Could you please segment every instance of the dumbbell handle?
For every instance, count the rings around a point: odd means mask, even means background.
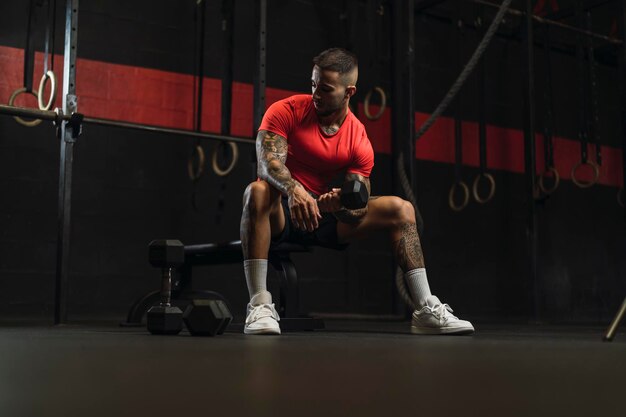
[[[161,297],[161,306],[171,306],[170,302],[171,302],[172,273],[172,268],[162,268],[162,274]]]

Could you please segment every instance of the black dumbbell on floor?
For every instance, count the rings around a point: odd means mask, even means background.
[[[210,336],[221,335],[230,323],[233,317],[229,309],[224,301],[219,299],[192,299],[190,303],[185,310],[183,317],[186,326],[191,335],[196,336]]]
[[[151,307],[147,313],[147,328],[150,333],[162,335],[176,335],[182,330],[183,322],[183,312],[177,307],[171,305],[172,270],[177,267],[184,264],[184,246],[179,240],[154,240],[149,245],[149,261],[152,266],[161,268],[162,272],[161,297],[161,301],[159,305]]]
[[[168,335],[175,335],[181,332],[184,322],[191,335],[198,336],[213,336],[222,334],[231,321],[233,317],[224,299],[214,298],[197,298],[191,299],[184,312],[179,307],[171,305],[172,271],[185,263],[184,246],[179,240],[154,240],[149,245],[149,261],[151,265],[162,270],[161,303],[150,308],[147,313],[147,327],[151,334]]]

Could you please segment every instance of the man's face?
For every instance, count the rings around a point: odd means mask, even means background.
[[[351,96],[347,93],[346,88],[338,72],[329,70],[322,70],[316,64],[313,68],[311,81],[312,83],[312,94],[314,106],[318,115],[323,116],[327,116],[344,107]]]

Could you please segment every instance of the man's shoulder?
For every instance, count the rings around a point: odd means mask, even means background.
[[[312,100],[311,95],[303,94],[299,94],[295,95],[292,95],[276,101],[270,106],[272,110],[280,112],[285,111],[290,111],[297,114],[301,114],[302,112],[307,110],[312,104]]]
[[[355,114],[350,111],[347,121],[351,126],[351,130],[353,135],[355,135],[357,139],[367,138],[367,133],[364,125],[358,118]]]
[[[309,107],[312,103],[312,96],[308,94],[298,94],[290,96],[283,100],[287,102],[295,109],[301,109]]]
[[[349,123],[353,124],[352,125],[360,130],[365,131],[365,127],[364,125],[355,114],[350,111],[350,116],[348,119]]]

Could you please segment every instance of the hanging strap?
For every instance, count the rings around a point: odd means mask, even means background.
[[[8,105],[13,106],[16,99],[20,94],[28,94],[33,96],[38,100],[37,92],[33,91],[34,55],[34,47],[32,33],[35,27],[36,9],[35,0],[30,0],[29,6],[28,19],[26,27],[26,44],[24,50],[23,75],[23,86],[16,89],[10,96],[8,101]],[[41,123],[41,119],[26,120],[18,116],[14,116],[14,119],[20,124],[26,127],[34,127]]]
[[[584,50],[579,41],[576,47],[577,71],[578,85],[579,95],[578,99],[579,111],[579,136],[581,147],[581,161],[584,165],[587,163],[588,153],[588,134],[587,127],[588,129],[587,116],[587,101],[585,84],[584,55]]]
[[[577,37],[579,41],[576,50],[577,67],[579,91],[579,137],[581,145],[581,158],[579,162],[573,166],[571,173],[572,180],[574,184],[581,188],[588,188],[596,184],[599,178],[599,169],[597,165],[588,159],[589,124],[587,107],[588,103],[587,83],[584,64],[585,56],[582,34]],[[591,167],[593,171],[593,178],[589,181],[583,181],[577,178],[578,169],[585,165]],[[576,14],[582,27],[585,23],[585,17],[583,13],[583,8],[581,0],[576,0]]]
[[[587,43],[588,73],[589,76],[590,94],[589,100],[591,117],[588,118],[588,126],[589,138],[595,143],[596,157],[596,164],[601,167],[602,163],[602,159],[600,139],[599,109],[598,88],[596,73],[596,63],[592,37],[587,36]],[[587,10],[586,17],[586,23],[587,29],[590,33],[592,29],[592,20],[591,13]]]
[[[56,20],[56,0],[48,0],[48,4],[46,28],[44,47],[44,70],[43,68],[44,75],[49,70],[54,71],[54,56],[55,42]]]
[[[553,123],[552,78],[551,53],[551,41],[549,25],[544,25],[545,35],[544,47],[545,57],[545,81],[544,98],[545,108],[544,131],[544,155],[545,171],[554,166],[553,130]]]
[[[449,191],[448,201],[451,209],[458,212],[464,209],[469,204],[469,189],[465,183],[461,178],[462,170],[462,122],[458,115],[455,119],[455,180]],[[456,204],[455,197],[459,186],[462,192],[460,203]]]
[[[193,92],[194,128],[197,132],[202,130],[202,113],[204,58],[204,35],[205,13],[205,0],[197,0],[194,15],[194,57],[193,61],[195,70],[193,86],[194,90]],[[205,158],[204,151],[200,143],[199,139],[195,139],[192,153],[189,158],[188,165],[188,172],[192,185],[191,204],[194,211],[198,212],[199,210],[197,203],[197,185],[204,172]]]
[[[455,125],[454,137],[455,159],[455,179],[449,191],[448,200],[450,209],[458,212],[464,209],[469,203],[469,189],[462,179],[462,160],[463,140],[462,136],[461,101],[459,97],[455,106]],[[460,67],[461,59],[461,47],[463,26],[460,18],[461,14],[459,9],[459,20],[457,42],[457,67]],[[460,204],[456,204],[455,197],[459,186],[462,191]]]
[[[30,0],[29,7],[25,49],[24,53],[23,80],[23,86],[29,91],[33,91],[34,54],[34,47],[32,33],[31,33],[34,29],[34,23],[36,15],[35,10],[35,0]]]
[[[454,139],[455,155],[455,182],[457,183],[462,182],[462,166],[463,154],[462,149],[463,145],[462,130],[462,121],[458,115],[454,119],[455,125]]]
[[[478,203],[483,204],[491,200],[495,194],[495,180],[491,174],[487,172],[486,114],[485,83],[485,61],[483,58],[478,65],[478,80],[477,84],[478,92],[478,106],[479,118],[478,122],[479,132],[479,154],[480,172],[475,178],[472,187],[472,193],[474,198]],[[482,178],[486,179],[489,185],[489,191],[485,197],[480,196],[479,185]],[[478,28],[479,35],[483,37],[482,18],[481,10],[479,7],[476,21]]]
[[[484,60],[479,64],[478,85],[479,93],[478,91],[479,103],[479,121],[478,125],[479,129],[479,153],[480,173],[484,174],[487,168],[487,158],[486,135],[485,98],[485,75]]]
[[[544,171],[539,175],[537,184],[540,190],[546,195],[550,195],[558,188],[560,181],[560,176],[554,165],[553,129],[554,129],[552,90],[551,42],[550,30],[549,25],[544,25],[544,41],[545,63],[544,70],[545,78],[544,101],[545,112],[544,125]],[[552,186],[546,186],[546,177],[552,176]]]
[[[56,77],[54,73],[54,38],[56,18],[56,0],[47,0],[47,17],[44,44],[44,53],[43,74],[40,80],[37,96],[38,104],[39,108],[46,111],[52,108],[56,99],[56,89],[57,85],[56,81]],[[50,92],[50,96],[46,104],[44,103],[43,97],[45,93],[45,85],[49,79],[51,84]]]

